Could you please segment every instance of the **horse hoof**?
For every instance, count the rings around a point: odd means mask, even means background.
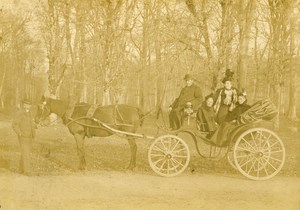
[[[80,166],[78,169],[81,171],[85,171],[86,169],[86,167],[84,166]]]

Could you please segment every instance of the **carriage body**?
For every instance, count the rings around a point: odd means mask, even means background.
[[[152,169],[159,175],[168,177],[177,175],[184,171],[188,165],[190,158],[190,153],[189,148],[184,139],[180,138],[180,134],[184,133],[189,134],[194,141],[196,149],[200,156],[207,158],[218,160],[226,156],[231,166],[236,169],[242,174],[248,178],[254,180],[266,180],[275,176],[282,169],[285,159],[285,149],[282,141],[276,133],[272,130],[273,124],[271,121],[277,114],[277,109],[269,99],[264,99],[254,104],[249,110],[242,114],[236,123],[232,123],[230,132],[226,133],[227,142],[222,145],[216,145],[206,138],[207,132],[199,131],[199,127],[196,122],[190,123],[177,131],[161,136],[154,141],[149,149],[148,156],[149,163]],[[198,145],[199,141],[207,143],[210,148],[209,154],[204,155]]]

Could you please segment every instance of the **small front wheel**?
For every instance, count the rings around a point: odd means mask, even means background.
[[[162,176],[169,177],[178,175],[184,171],[188,165],[190,160],[190,152],[188,147],[186,143],[182,139],[177,136],[173,135],[164,135],[157,138],[151,145],[148,152],[148,159],[150,166],[154,172]]]

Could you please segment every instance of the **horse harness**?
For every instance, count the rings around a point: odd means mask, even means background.
[[[104,123],[100,121],[102,120],[96,118],[95,115],[95,113],[99,108],[101,112],[101,106],[97,104],[92,104],[88,110],[85,117],[81,117],[76,119],[73,119],[72,116],[74,112],[75,108],[75,106],[69,107],[64,116],[65,119],[72,120],[67,123],[68,124],[69,124],[73,122],[79,123],[77,121],[81,119],[89,119],[95,121],[93,122]],[[105,123],[106,125],[119,126],[124,126],[133,127],[133,124],[125,121],[123,116],[120,111],[119,108],[118,104],[117,104],[115,105],[114,105],[112,113],[112,118],[114,121],[113,123],[109,124],[110,123]],[[89,127],[95,127],[87,124],[84,126]],[[80,123],[80,124],[84,125],[81,123]]]

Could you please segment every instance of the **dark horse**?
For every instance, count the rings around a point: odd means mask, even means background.
[[[70,108],[69,103],[64,101],[53,99],[43,97],[41,102],[38,106],[36,118],[36,122],[39,123],[45,120],[51,113],[55,113],[57,116],[61,117],[76,141],[78,154],[80,162],[79,169],[82,170],[86,168],[85,154],[84,149],[84,141],[85,137],[94,137],[92,136],[104,137],[109,136],[115,133],[103,126],[103,123],[114,129],[131,133],[135,133],[137,129],[142,123],[142,116],[139,108],[121,104],[97,107],[90,104],[77,104]],[[133,169],[136,165],[136,158],[137,146],[135,140],[132,136],[127,135],[127,139],[130,145],[131,155],[130,163],[128,167],[129,169]]]

